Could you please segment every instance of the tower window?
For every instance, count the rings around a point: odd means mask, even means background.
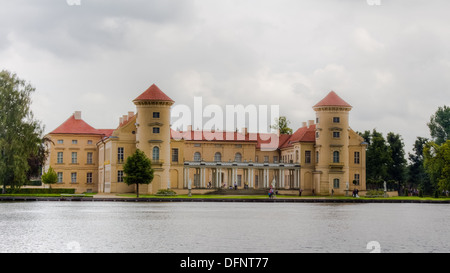
[[[160,118],[160,112],[153,112],[153,118]]]
[[[117,182],[124,182],[123,175],[124,177],[123,173],[124,174],[123,170],[119,170],[117,173]]]
[[[337,189],[339,188],[340,184],[340,180],[336,178],[333,180],[333,187]]]
[[[360,164],[360,152],[354,152],[354,163],[356,164]]]
[[[159,151],[160,153],[159,147],[155,146],[153,149],[152,158],[152,160],[157,161],[159,161]]]
[[[340,123],[340,117],[333,117],[333,123]]]
[[[340,138],[340,132],[333,132],[333,138]]]
[[[122,147],[118,147],[118,163],[123,163],[124,161],[124,148]]]
[[[359,185],[360,183],[360,174],[354,174],[354,183],[355,185]]]
[[[153,127],[153,133],[155,134],[159,134],[160,132],[160,128],[158,127]]]
[[[334,151],[333,154],[333,163],[338,163],[340,162],[340,158],[339,151]]]

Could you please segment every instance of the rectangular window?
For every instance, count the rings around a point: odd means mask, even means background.
[[[88,145],[92,145],[93,143],[93,141],[92,140],[88,140],[87,143]]]
[[[333,117],[333,123],[340,123],[340,118],[338,117]]]
[[[72,144],[77,144],[79,142],[76,140],[72,140]]]
[[[159,134],[160,132],[160,128],[158,127],[153,127],[153,133],[155,134]]]
[[[273,156],[273,163],[278,163],[278,156]]]
[[[117,181],[120,182],[124,182],[123,177],[123,171],[121,170],[120,169],[117,173]]]
[[[91,184],[92,182],[92,173],[90,172],[87,173],[86,183]]]
[[[72,164],[76,164],[77,162],[77,152],[72,152]]]
[[[319,153],[320,152],[316,151],[316,163],[319,163]]]
[[[118,158],[118,163],[123,163],[124,161],[124,148],[122,147],[118,147],[118,155],[117,160]]]
[[[172,162],[178,162],[178,148],[173,148],[172,151]]]
[[[340,187],[340,183],[339,179],[335,179],[334,178],[333,183],[334,188],[338,189]]]
[[[63,162],[63,152],[58,152],[57,155],[57,163],[62,164]]]
[[[160,118],[160,112],[153,112],[153,118]]]
[[[77,183],[77,174],[78,173],[75,172],[71,173],[71,183]]]
[[[340,132],[333,132],[333,138],[340,138]]]
[[[195,142],[194,147],[201,147],[201,144],[200,143],[196,143]]]
[[[305,151],[305,163],[311,163],[311,151]]]
[[[354,152],[354,163],[356,164],[360,164],[360,152]]]
[[[269,156],[264,156],[264,163],[268,163],[269,161]]]
[[[57,175],[57,183],[63,183],[63,173],[62,172],[58,172]]]
[[[57,140],[57,144],[63,144],[64,142],[64,140]]]
[[[258,162],[258,156],[255,156],[255,162]]]
[[[360,174],[355,174],[354,177],[354,181],[355,185],[359,185],[360,183]]]
[[[87,155],[87,164],[93,164],[93,154],[92,152],[88,152]]]

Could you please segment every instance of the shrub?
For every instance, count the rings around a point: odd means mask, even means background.
[[[156,195],[163,196],[172,196],[177,195],[176,192],[170,189],[160,189],[156,194]]]
[[[56,194],[73,194],[75,193],[75,189],[50,189],[44,188],[46,189],[38,188],[27,188],[12,190],[14,189],[7,188],[6,193],[9,194],[51,194],[49,193]]]

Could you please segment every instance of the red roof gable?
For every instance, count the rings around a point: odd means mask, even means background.
[[[281,143],[280,144],[280,148],[284,148],[289,147],[292,143],[299,142],[315,142],[315,132],[316,126],[315,124],[313,125],[307,126],[300,128],[295,132],[291,135]],[[281,135],[284,136],[286,135]]]
[[[143,101],[147,100],[154,101],[168,101],[175,102],[170,98],[163,92],[154,84],[151,86],[144,92],[133,101]]]
[[[91,126],[83,120],[81,119],[77,119],[76,120],[75,115],[73,115],[57,128],[50,133],[51,134],[82,134],[99,135],[103,135],[110,136],[114,130],[112,129],[96,129]]]
[[[348,107],[352,107],[351,105],[346,102],[341,98],[333,91],[331,91],[326,97],[316,104],[313,108],[323,106],[335,106]]]

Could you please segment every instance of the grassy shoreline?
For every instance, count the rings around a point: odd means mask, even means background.
[[[283,195],[279,195],[274,198],[277,199],[305,199],[338,200],[347,201],[354,200],[385,200],[408,201],[450,201],[450,197],[444,197],[437,198],[429,196],[422,197],[414,196],[381,197],[357,197],[359,198],[342,196],[301,196]],[[138,199],[207,199],[211,200],[216,199],[269,199],[268,195],[197,195],[193,194],[192,196],[184,195],[169,195],[165,196],[161,195],[150,195],[140,194]],[[54,197],[58,198],[62,197],[61,194],[51,194],[0,194],[0,198],[3,197]],[[136,199],[136,194],[110,194],[107,198],[123,198]],[[85,197],[90,197],[94,198],[98,195],[99,199],[103,197],[102,194],[92,193],[85,193]]]

